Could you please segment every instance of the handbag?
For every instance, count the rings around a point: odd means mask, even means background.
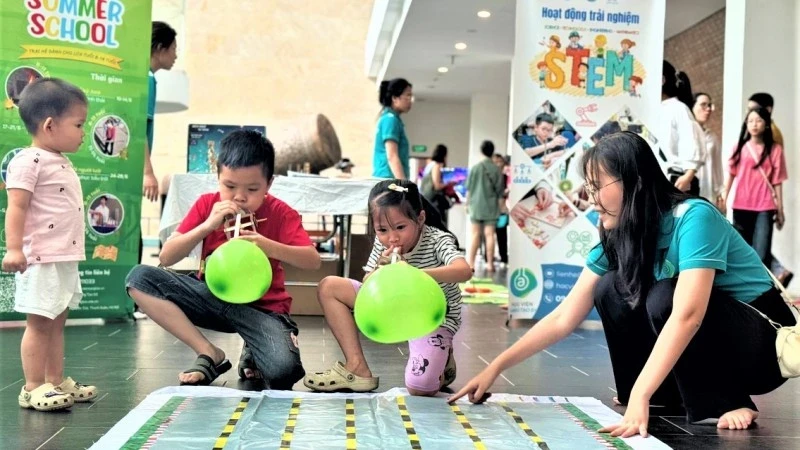
[[[743,303],[755,311],[763,318],[769,322],[772,327],[776,329],[777,333],[776,342],[776,351],[778,363],[781,373],[784,378],[794,378],[800,376],[800,324],[796,324],[792,326],[785,326],[772,320],[756,308],[746,303]],[[784,300],[789,306],[797,311],[800,311],[794,304],[793,300],[785,288],[765,266],[764,266],[774,283],[779,289]]]

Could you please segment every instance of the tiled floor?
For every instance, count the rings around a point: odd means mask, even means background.
[[[19,357],[20,329],[0,329],[0,449],[82,449],[88,447],[151,392],[158,388],[176,384],[177,373],[190,365],[195,355],[150,320],[136,322],[111,323],[101,326],[77,326],[66,329],[66,373],[79,380],[98,385],[101,394],[93,404],[77,404],[69,412],[45,414],[18,408],[16,400],[22,381]],[[589,396],[599,398],[609,405],[614,392],[614,383],[602,331],[579,330],[564,341],[504,373],[493,388],[497,392],[543,395]],[[683,417],[651,417],[650,430],[655,436],[675,448],[776,449],[800,449],[800,383],[791,380],[775,392],[755,399],[762,413],[756,428],[746,431],[718,431],[712,427],[688,425]],[[459,387],[523,334],[529,325],[506,328],[504,314],[497,306],[467,305],[464,310],[463,327],[456,337],[455,352],[458,363],[458,377],[453,387]],[[300,338],[302,357],[308,371],[325,369],[342,356],[322,317],[296,317],[301,330]],[[381,377],[381,391],[402,385],[407,351],[405,346],[387,346],[365,341],[365,351],[375,373]],[[238,336],[210,333],[210,338],[224,349],[234,364],[237,360],[242,343]],[[239,382],[235,367],[214,384],[245,389],[258,389],[258,384]],[[305,390],[301,383],[295,389]]]

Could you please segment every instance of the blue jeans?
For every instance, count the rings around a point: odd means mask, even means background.
[[[767,267],[771,267],[773,257],[771,253],[772,239],[774,224],[774,218],[776,211],[752,211],[733,209],[733,222],[739,229],[742,236],[748,244],[752,246],[762,261]]]
[[[210,291],[204,282],[191,275],[180,274],[151,266],[140,265],[133,268],[126,278],[126,288],[134,288],[144,293],[176,304],[195,326],[224,333],[238,333],[250,349],[258,369],[271,389],[288,390],[305,375],[300,358],[300,353],[297,341],[298,328],[288,314],[280,314],[263,310],[247,305],[226,303],[216,298]]]

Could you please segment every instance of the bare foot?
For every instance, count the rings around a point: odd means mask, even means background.
[[[748,408],[740,408],[726,413],[720,417],[717,426],[720,429],[735,429],[739,430],[743,429],[747,429],[758,416],[758,412]]]
[[[179,379],[181,383],[190,384],[196,384],[201,381],[206,377],[201,373],[197,372],[193,372],[189,373],[179,373]],[[214,351],[205,354],[211,357],[215,364],[219,364],[221,362],[225,359],[225,353],[221,349],[217,347],[213,347]]]
[[[624,406],[619,400],[617,396],[613,396],[615,397],[612,397],[612,402],[617,406]]]
[[[370,378],[373,376],[366,362],[365,361],[354,364],[349,361],[345,363],[345,368],[352,373],[357,376],[366,378]]]

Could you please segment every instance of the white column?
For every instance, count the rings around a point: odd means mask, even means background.
[[[724,78],[723,148],[726,161],[732,147],[736,145],[744,117],[747,98],[755,92],[769,92],[775,99],[773,117],[783,133],[789,180],[783,184],[784,204],[787,223],[782,231],[776,231],[773,238],[773,252],[787,268],[796,272],[800,271],[800,207],[794,205],[800,197],[800,153],[797,146],[800,141],[800,132],[795,125],[800,113],[800,93],[796,77],[800,72],[800,46],[793,29],[800,18],[800,10],[793,0],[749,0],[745,2],[727,2],[726,9],[725,56]],[[795,282],[792,291],[800,293],[800,283]]]
[[[470,103],[470,121],[468,159],[468,166],[471,167],[480,162],[483,157],[480,151],[480,145],[485,139],[494,142],[496,153],[506,154],[506,150],[510,132],[508,120],[509,108],[509,96],[480,93],[472,95]],[[466,215],[464,205],[457,205],[449,211],[448,217],[450,230],[456,235],[461,246],[468,250],[471,241],[469,220]]]

